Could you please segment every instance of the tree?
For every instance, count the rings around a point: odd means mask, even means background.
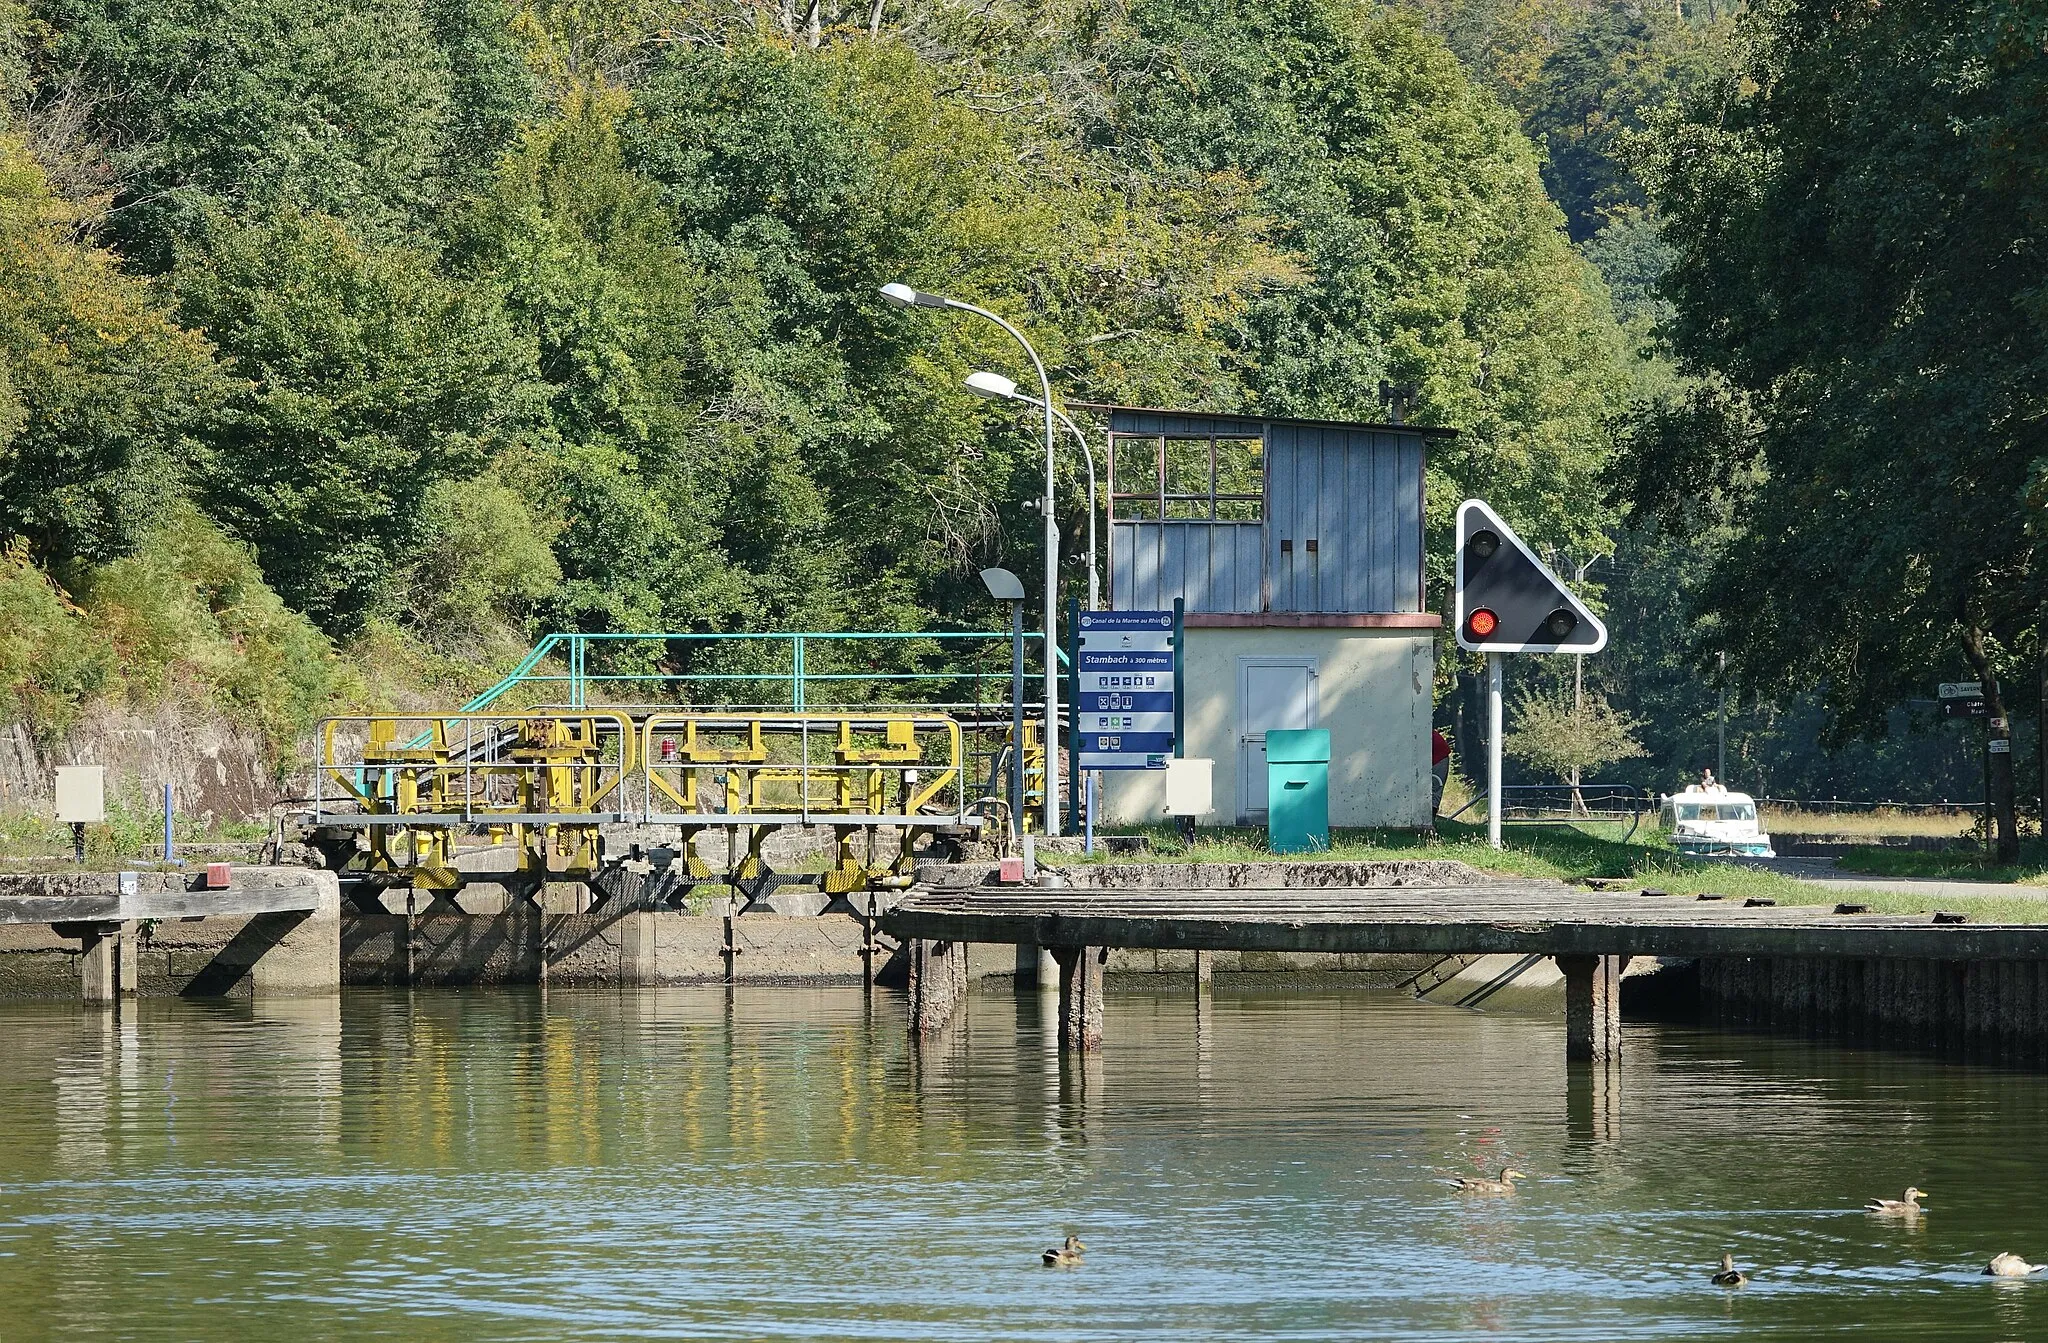
[[[1239,327],[1238,347],[1250,400],[1279,415],[1383,419],[1382,381],[1414,385],[1413,419],[1458,427],[1461,438],[1430,457],[1430,530],[1442,534],[1460,497],[1483,493],[1529,537],[1577,548],[1594,542],[1607,519],[1594,484],[1609,454],[1608,426],[1626,391],[1623,349],[1599,278],[1568,244],[1557,208],[1545,197],[1536,157],[1508,110],[1466,76],[1451,53],[1410,15],[1314,0],[1255,5],[1234,0],[1141,0],[1102,45],[1103,84],[1120,92],[1115,114],[1089,129],[1108,152],[1139,161],[1156,154],[1169,169],[1236,170],[1258,182],[1260,205],[1283,223],[1278,239],[1299,253],[1309,281],[1261,296]],[[1447,548],[1432,549],[1435,589],[1448,591]]]
[[[1514,708],[1515,727],[1503,737],[1502,750],[1542,773],[1557,776],[1574,789],[1574,809],[1583,807],[1577,796],[1584,772],[1646,754],[1635,736],[1641,725],[1631,715],[1612,709],[1598,693],[1577,696],[1571,688],[1527,689],[1517,698]]]
[[[388,240],[411,230],[439,204],[449,132],[449,63],[415,0],[175,0],[140,6],[121,0],[40,0],[35,10],[53,34],[39,65],[45,84],[76,88],[91,111],[89,129],[108,149],[119,186],[106,229],[130,261],[154,272],[170,267],[174,245],[195,235],[209,215],[288,208],[343,217],[368,234]]]
[[[389,600],[393,576],[412,562],[417,548],[438,543],[423,525],[423,503],[436,481],[473,476],[498,452],[537,433],[538,408],[529,375],[534,356],[488,287],[454,285],[434,273],[430,259],[408,248],[368,244],[338,219],[287,211],[261,223],[211,222],[205,249],[189,251],[171,278],[183,317],[215,340],[242,386],[207,428],[214,468],[204,482],[203,499],[214,515],[255,546],[267,578],[287,600],[333,634],[350,634]]]
[[[1730,664],[1750,692],[1767,698],[1824,685],[1833,739],[1883,732],[1892,705],[1963,669],[1986,683],[1994,743],[2010,741],[2005,682],[2021,672],[2020,650],[2038,642],[2043,588],[2034,548],[2032,485],[2048,452],[2048,340],[2048,259],[2031,241],[2048,174],[2048,142],[2040,121],[2048,80],[2036,23],[1988,0],[1853,6],[1775,0],[1752,7],[1745,64],[1662,125],[1646,172],[1676,256],[1664,286],[1676,305],[1672,339],[1693,371],[1725,380],[1732,426],[1708,483],[1743,526],[1714,566],[1698,604],[1722,629]],[[1687,473],[1653,463],[1635,471],[1637,512],[1677,517],[1692,497],[1664,487]],[[2010,753],[1992,755],[2000,853],[2015,853]],[[1689,450],[1686,443],[1653,436],[1643,450],[1668,459]]]
[[[79,241],[80,210],[57,199],[21,139],[0,129],[0,536],[25,535],[41,560],[104,559],[123,553],[177,502],[206,459],[199,440],[200,428],[216,411],[226,387],[204,340],[174,323],[157,305],[145,284],[123,273],[114,255]]]

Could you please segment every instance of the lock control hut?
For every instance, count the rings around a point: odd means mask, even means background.
[[[1427,443],[1456,431],[1420,426],[1311,421],[1098,406],[1109,425],[1109,604],[1113,610],[1163,610],[1185,600],[1185,755],[1213,760],[1212,809],[1198,825],[1265,825],[1267,816],[1265,740],[1268,731],[1325,727],[1331,734],[1329,801],[1331,825],[1424,828],[1432,823],[1430,752],[1434,643],[1442,618],[1424,610],[1424,463]],[[1164,779],[1159,771],[1105,771],[1102,776],[1102,819],[1110,824],[1156,823],[1164,811]]]

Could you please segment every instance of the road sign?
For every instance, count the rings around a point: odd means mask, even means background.
[[[1492,653],[1596,652],[1605,647],[1608,634],[1603,624],[1483,501],[1472,499],[1461,504],[1458,514],[1455,603],[1456,637],[1461,648]]]
[[[1176,657],[1173,611],[1093,611],[1080,613],[1076,669],[1079,696],[1074,706],[1080,741],[1079,767],[1085,770],[1165,769],[1174,745],[1174,694]]]
[[[1939,683],[1938,694],[1942,716],[1946,718],[1988,718],[1988,706],[1983,696],[1982,682],[1962,683]]]

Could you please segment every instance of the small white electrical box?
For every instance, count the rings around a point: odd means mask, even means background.
[[[1167,815],[1192,817],[1207,814],[1212,808],[1212,760],[1204,758],[1187,758],[1171,757],[1166,761],[1165,782],[1165,811]]]
[[[60,766],[55,769],[55,819],[61,823],[99,824],[105,820],[104,797],[104,766]]]

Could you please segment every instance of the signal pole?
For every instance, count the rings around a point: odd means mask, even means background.
[[[1502,735],[1503,712],[1502,706],[1503,654],[1496,652],[1487,652],[1489,806],[1488,815],[1488,836],[1490,846],[1497,850],[1502,848]]]

